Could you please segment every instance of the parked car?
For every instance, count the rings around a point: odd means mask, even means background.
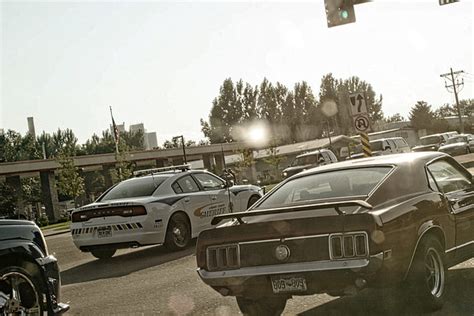
[[[447,140],[445,144],[438,149],[439,151],[444,152],[453,156],[457,155],[468,154],[474,151],[474,137],[470,134],[459,134],[461,135],[452,136]]]
[[[171,250],[177,250],[184,249],[189,243],[191,239],[197,237],[201,231],[213,227],[211,221],[214,216],[227,213],[244,211],[259,199],[263,195],[261,188],[253,185],[230,185],[224,180],[209,172],[201,170],[191,170],[186,166],[171,166],[173,167],[151,169],[138,172],[136,177],[123,181],[109,189],[93,203],[76,209],[72,214],[71,232],[74,244],[83,252],[90,252],[94,256],[100,259],[112,258],[118,248],[124,248],[155,244],[163,244]]]
[[[56,258],[48,253],[46,242],[40,230],[33,222],[21,220],[0,220],[0,315],[58,315],[67,311],[69,306],[60,302],[60,274]]]
[[[371,147],[372,156],[377,156],[390,154],[401,153],[406,153],[411,151],[410,147],[404,138],[400,137],[393,137],[389,138],[385,138],[373,140],[369,142]],[[362,145],[358,145],[354,147],[356,152],[352,153],[348,159],[356,159],[363,158],[364,154],[362,151]]]
[[[235,296],[242,313],[252,315],[274,315],[282,312],[288,299],[295,295],[326,293],[337,296],[354,293],[364,288],[401,286],[403,295],[409,295],[426,309],[440,308],[446,295],[446,269],[474,256],[474,187],[472,175],[449,155],[437,152],[425,152],[380,156],[367,159],[352,160],[308,170],[283,181],[246,212],[215,216],[213,223],[231,220],[214,229],[203,231],[198,238],[196,256],[199,275],[203,281],[224,296]]]
[[[440,146],[442,146],[447,139],[441,134],[434,134],[430,135],[424,136],[420,138],[420,145],[416,146],[412,148],[412,151],[416,152],[425,151],[436,151],[438,150]]]
[[[288,168],[284,169],[282,173],[284,179],[305,170],[316,167],[322,165],[333,163],[338,161],[336,156],[331,150],[327,149],[319,149],[317,150],[298,155]]]

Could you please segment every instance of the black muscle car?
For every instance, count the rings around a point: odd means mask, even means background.
[[[374,157],[331,164],[302,172],[284,181],[257,202],[246,212],[221,215],[214,218],[213,224],[231,219],[215,229],[202,232],[198,238],[196,255],[199,275],[203,281],[224,296],[235,296],[242,313],[251,315],[273,315],[282,313],[288,299],[295,295],[326,293],[336,296],[355,293],[367,287],[399,287],[425,309],[440,308],[446,295],[446,268],[473,257],[474,251],[474,187],[472,175],[451,157],[440,152],[418,152]]]

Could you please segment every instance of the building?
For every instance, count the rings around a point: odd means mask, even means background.
[[[145,144],[144,142],[145,148],[146,150],[150,150],[158,147],[157,136],[156,132],[148,132],[150,133],[145,133]]]
[[[146,131],[146,129],[145,131],[144,124],[142,123],[137,123],[139,124],[134,124],[130,125],[129,130],[131,132],[137,132],[141,131],[144,135]]]
[[[34,122],[34,118],[32,117],[27,117],[28,127],[28,134],[29,134],[33,136],[33,138],[36,138],[36,136]]]

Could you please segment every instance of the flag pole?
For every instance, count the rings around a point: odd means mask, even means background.
[[[110,110],[110,112],[112,120],[113,133],[115,144],[116,154],[119,154],[118,141],[118,130],[113,117],[112,110],[112,108],[113,107],[109,106]]]

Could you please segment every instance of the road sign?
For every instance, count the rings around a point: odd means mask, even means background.
[[[359,93],[354,93],[349,95],[349,99],[351,107],[351,112],[353,116],[357,116],[363,114],[368,114],[366,100],[364,94],[364,93],[357,92]]]
[[[361,114],[354,116],[353,117],[353,125],[357,132],[365,132],[370,130],[370,123],[369,118],[367,113],[363,113],[365,114]]]
[[[360,135],[361,142],[364,155],[364,157],[368,157],[372,156],[371,146],[369,140],[367,133],[361,132]]]

